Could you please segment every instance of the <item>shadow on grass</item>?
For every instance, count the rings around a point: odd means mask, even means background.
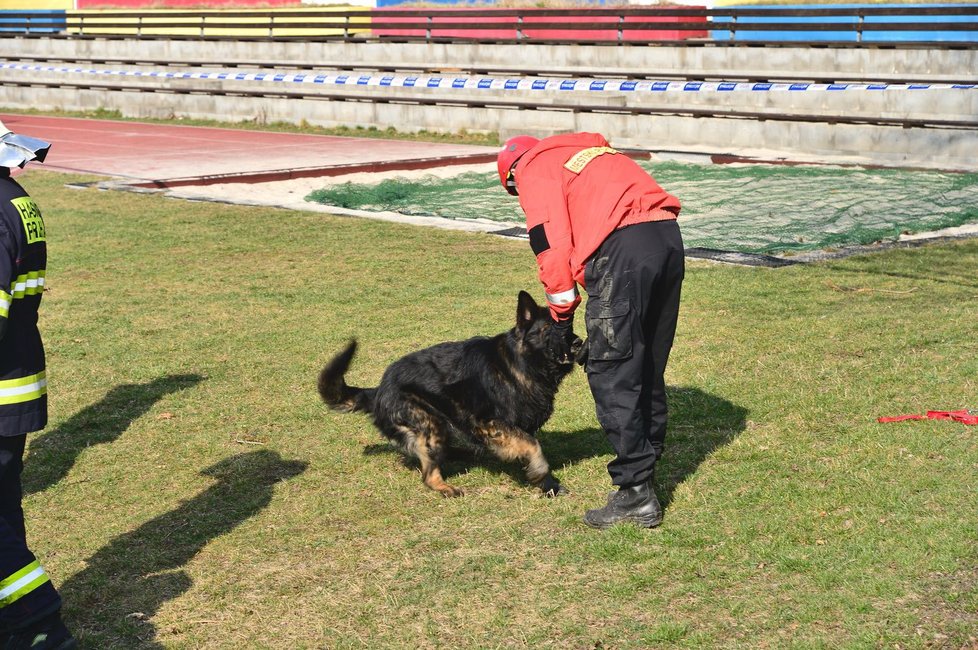
[[[60,587],[68,624],[82,640],[82,647],[145,648],[163,648],[155,639],[156,631],[150,621],[164,603],[177,597],[190,588],[192,581],[180,568],[192,559],[211,540],[227,533],[265,508],[271,501],[275,484],[302,474],[308,465],[304,462],[283,460],[276,452],[262,450],[230,457],[204,470],[200,474],[215,478],[218,482],[176,509],[147,522],[134,531],[119,536],[87,560],[85,569],[76,574]]]
[[[41,492],[58,483],[68,474],[82,451],[91,446],[115,441],[135,420],[142,416],[157,402],[168,394],[193,387],[204,379],[200,374],[167,375],[143,384],[125,384],[114,387],[98,402],[86,407],[58,426],[41,434],[32,436],[23,477],[23,488],[25,495]]]
[[[656,492],[664,506],[670,503],[676,487],[697,471],[698,467],[713,451],[730,443],[746,428],[748,409],[717,396],[692,387],[668,387],[670,418],[664,453],[656,468],[655,483]]]
[[[663,506],[668,505],[677,486],[696,471],[699,466],[714,450],[731,442],[746,426],[747,409],[696,388],[668,386],[669,422],[663,457],[657,465],[654,480],[656,492]],[[570,433],[545,433],[541,441],[552,467],[557,468],[600,456],[611,458],[613,451],[602,429],[597,427]],[[608,491],[614,489],[608,477]]]
[[[694,472],[698,467],[714,450],[731,442],[746,426],[747,409],[696,388],[668,387],[670,418],[664,456],[656,468],[655,485],[657,494],[664,506],[670,502],[675,488]],[[590,428],[579,431],[564,433],[544,430],[540,438],[544,454],[560,479],[560,468],[575,464],[591,458],[613,454],[602,428]],[[476,454],[454,449],[443,470],[446,479],[463,472],[473,465],[478,465],[498,474],[507,475],[516,483],[526,484],[526,474],[518,463],[504,463],[488,452]],[[382,442],[364,447],[364,455],[401,454],[393,445]],[[405,467],[414,469],[418,467],[417,460],[401,456]],[[608,488],[612,489],[609,477]]]

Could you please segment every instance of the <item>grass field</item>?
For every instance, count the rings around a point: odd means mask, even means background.
[[[458,460],[448,472],[467,497],[445,501],[422,486],[417,469],[389,450],[364,416],[329,413],[318,401],[314,379],[323,362],[354,334],[362,341],[349,380],[374,386],[387,363],[419,346],[509,329],[520,288],[541,297],[530,247],[520,241],[309,213],[169,200],[162,196],[66,189],[62,184],[92,179],[32,171],[21,179],[45,213],[50,254],[42,320],[48,354],[52,421],[44,433],[32,435],[24,481],[31,544],[63,593],[66,618],[85,648],[968,648],[978,646],[978,429],[937,421],[878,425],[876,416],[978,406],[978,242],[973,240],[773,270],[690,262],[676,347],[668,374],[673,419],[656,486],[668,509],[661,529],[592,531],[579,522],[584,510],[602,502],[610,487],[605,467],[610,455],[581,372],[569,377],[540,439],[569,496],[549,501],[524,484],[521,469],[485,460]]]

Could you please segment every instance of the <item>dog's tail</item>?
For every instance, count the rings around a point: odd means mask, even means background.
[[[357,347],[356,339],[350,341],[346,348],[332,359],[322,370],[318,379],[318,390],[322,400],[334,410],[345,412],[363,411],[368,412],[372,411],[374,394],[377,389],[367,389],[349,386],[345,382],[344,376],[349,367]]]

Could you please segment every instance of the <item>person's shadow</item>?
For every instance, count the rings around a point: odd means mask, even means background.
[[[655,470],[654,487],[663,506],[668,504],[676,487],[696,471],[698,467],[714,450],[731,442],[746,426],[747,410],[722,398],[705,392],[697,388],[669,386],[667,390],[669,421],[664,453]],[[543,432],[541,440],[546,456],[557,473],[562,466],[572,465],[590,458],[607,455],[610,459],[613,452],[602,428],[596,427],[571,433]],[[612,489],[609,477],[608,490]]]
[[[180,568],[192,559],[211,540],[227,533],[265,508],[271,501],[275,484],[301,474],[308,467],[306,462],[282,459],[276,452],[261,450],[228,458],[200,472],[218,480],[215,484],[173,510],[147,522],[135,530],[117,537],[87,560],[85,568],[58,588],[63,598],[65,619],[84,647],[163,648],[156,640],[156,630],[149,621],[165,602],[178,597],[191,586],[192,580]]]
[[[692,387],[668,387],[668,395],[670,414],[669,425],[663,457],[656,467],[654,486],[663,506],[670,504],[675,488],[685,481],[713,451],[732,442],[747,426],[747,409],[722,398]]]
[[[657,495],[664,506],[668,504],[676,487],[695,471],[705,458],[716,449],[729,443],[746,427],[747,410],[722,398],[695,388],[669,386],[667,390],[669,409],[669,423],[663,459],[657,464],[654,483]],[[596,457],[613,454],[612,449],[602,429],[598,427],[572,432],[551,431],[545,426],[539,437],[545,456],[555,473],[560,479],[560,469]],[[474,465],[482,466],[494,473],[509,476],[515,483],[527,485],[525,473],[519,465],[498,460],[489,452],[473,454],[464,450],[453,450],[442,471],[447,479]],[[383,442],[365,446],[364,455],[399,454],[392,444]],[[402,457],[403,465],[413,468],[418,465],[413,459]]]
[[[143,384],[125,384],[114,387],[99,401],[86,407],[55,428],[30,437],[30,446],[24,463],[26,470],[23,476],[23,490],[25,495],[41,492],[58,483],[69,473],[82,451],[91,446],[114,441],[137,419],[145,414],[157,402],[168,394],[192,387],[204,380],[202,376],[194,374],[164,376]]]

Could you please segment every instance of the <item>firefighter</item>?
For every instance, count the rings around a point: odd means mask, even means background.
[[[50,145],[44,141],[12,133],[0,121],[0,648],[65,649],[76,647],[76,643],[60,618],[61,599],[44,570],[27,546],[22,501],[21,475],[27,433],[43,430],[47,422],[47,395],[44,353],[38,326],[38,310],[45,284],[46,236],[43,219],[36,203],[10,175],[12,167],[22,167],[31,160],[43,162]]]
[[[611,147],[603,135],[587,133],[555,135],[541,140],[525,135],[510,138],[498,154],[497,165],[501,183],[510,194],[517,195],[526,218],[527,230],[554,323],[551,338],[553,347],[566,351],[573,336],[573,316],[581,300],[578,285],[588,290],[585,319],[589,350],[584,364],[599,421],[616,455],[607,467],[614,487],[605,506],[587,511],[583,522],[601,530],[624,520],[648,528],[661,524],[662,510],[652,485],[655,464],[662,454],[666,430],[667,409],[664,373],[676,330],[684,268],[684,248],[677,220],[681,205],[632,159]]]

